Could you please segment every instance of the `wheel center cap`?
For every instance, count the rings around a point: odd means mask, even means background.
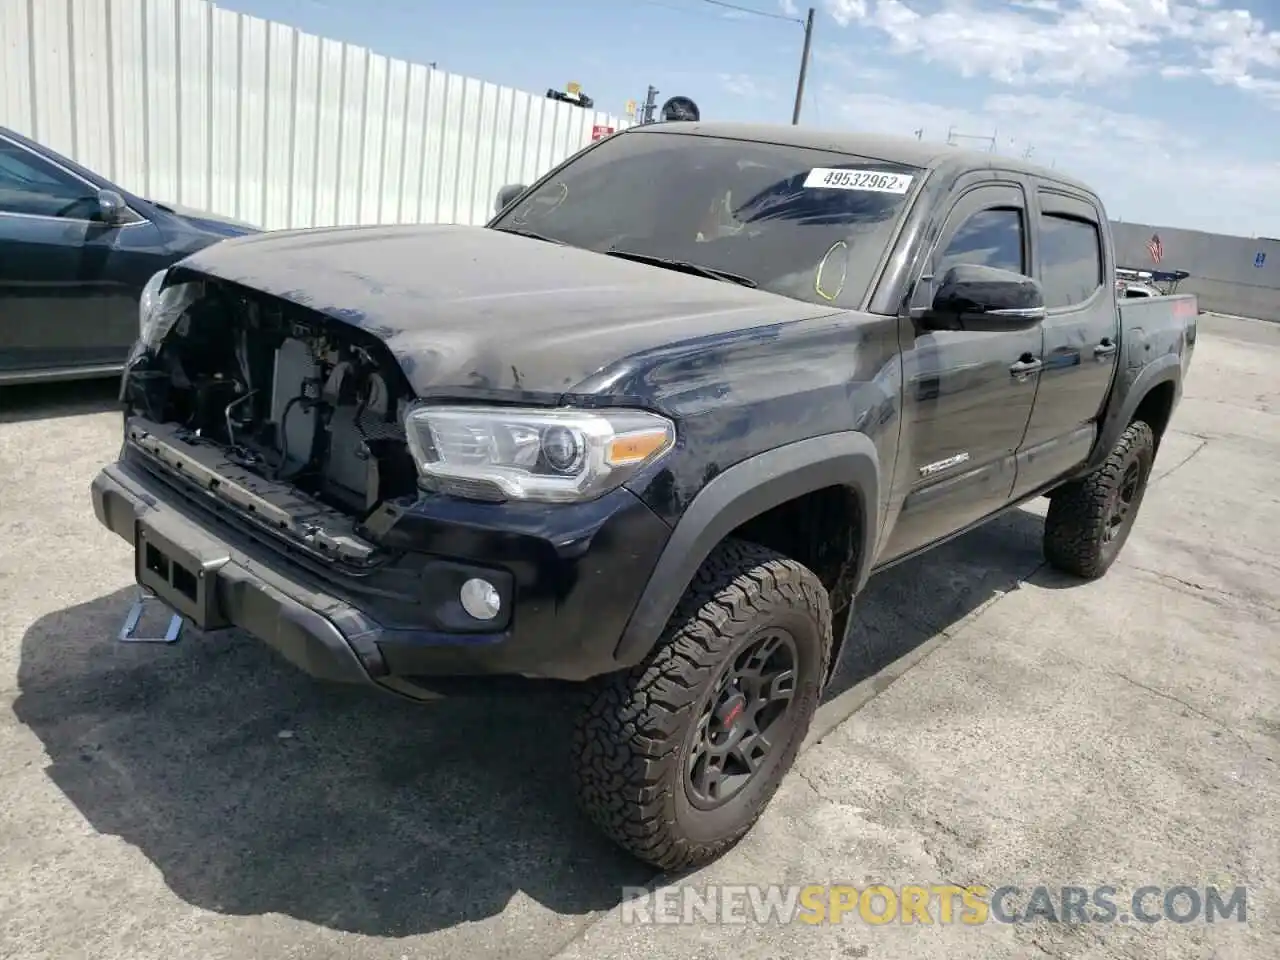
[[[716,718],[721,728],[727,732],[732,731],[745,712],[747,704],[746,698],[742,694],[738,693],[731,696],[720,705],[716,712]]]

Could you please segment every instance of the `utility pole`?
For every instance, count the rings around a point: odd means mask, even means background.
[[[656,108],[656,98],[659,92],[654,86],[650,85],[647,90],[646,98],[642,109],[641,118],[641,124],[647,124],[653,122],[653,115]]]
[[[800,116],[810,54],[815,12],[814,7],[809,7],[805,23],[805,30],[801,64],[800,66],[793,112],[792,125],[798,125]]]

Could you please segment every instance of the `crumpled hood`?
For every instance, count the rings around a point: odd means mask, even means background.
[[[562,395],[611,364],[685,341],[828,314],[833,311],[778,295],[479,227],[435,225],[427,226],[354,227],[281,232],[227,240],[187,257],[181,266],[288,300],[369,332],[386,343],[420,397],[460,388],[472,391]]]

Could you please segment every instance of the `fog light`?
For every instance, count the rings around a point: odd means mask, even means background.
[[[465,611],[474,618],[480,620],[490,620],[497,616],[501,608],[501,600],[499,592],[492,584],[482,579],[474,578],[466,581],[460,591],[460,602]]]

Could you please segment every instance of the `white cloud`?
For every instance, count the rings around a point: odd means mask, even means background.
[[[775,98],[774,92],[770,89],[760,86],[751,76],[743,74],[720,73],[718,78],[722,87],[730,94],[734,96],[758,100],[770,100]]]
[[[883,66],[868,63],[863,59],[855,57],[838,47],[821,44],[815,44],[811,53],[813,66],[833,67],[837,70],[842,83],[874,84],[884,86],[896,81],[899,76],[898,72]]]
[[[792,17],[798,17],[800,14],[800,9],[795,0],[779,0],[778,6],[783,14]]]
[[[1007,85],[1047,84],[1101,86],[1150,69],[1171,77],[1196,69],[1215,83],[1232,85],[1280,103],[1280,31],[1269,29],[1262,20],[1243,9],[1223,9],[1213,0],[1012,0],[981,3],[976,0],[946,0],[927,6],[919,0],[826,0],[827,11],[839,25],[875,29],[888,38],[891,51],[950,66],[966,77],[983,75]]]
[[[927,139],[945,140],[950,129],[964,145],[985,147],[984,138],[995,138],[1000,153],[1023,155],[1079,176],[1099,188],[1113,215],[1239,234],[1280,235],[1280,163],[1231,155],[1246,145],[1203,136],[1199,143],[1175,117],[1163,122],[1149,114],[1120,112],[1095,102],[1142,75],[1169,83],[1228,86],[1280,108],[1280,25],[1239,7],[1255,0],[823,0],[831,17],[850,31],[826,31],[814,58],[840,67],[820,102],[822,119],[845,126],[909,135],[923,127]],[[933,63],[960,76],[994,81],[1004,89],[965,110],[915,100],[909,73],[912,61]],[[859,58],[840,52],[838,43],[852,41],[851,50],[873,47],[901,58],[899,78],[861,76]],[[1259,136],[1272,138],[1274,124],[1260,118]],[[1193,88],[1178,86],[1177,95],[1190,96]],[[860,91],[895,91],[897,97]],[[872,71],[885,69],[882,55]],[[950,92],[938,97],[954,103]]]
[[[1199,51],[1202,59],[1208,63],[1203,72],[1215,83],[1233,85],[1241,89],[1256,92],[1268,98],[1275,98],[1280,92],[1280,76],[1258,76],[1259,70],[1280,73],[1280,31],[1269,30],[1261,20],[1245,10],[1210,10],[1201,17]]]
[[[944,141],[953,130],[960,145],[985,149],[983,140],[960,140],[960,135],[995,138],[998,153],[1020,157],[1030,151],[1030,160],[1081,178],[1099,190],[1113,217],[1183,225],[1227,233],[1273,235],[1280,226],[1280,163],[1250,162],[1231,157],[1150,116],[1119,112],[1069,97],[1003,94],[988,97],[975,109],[966,111],[927,102],[918,102],[881,94],[851,94],[829,85],[822,92],[823,117],[845,128],[907,135],[922,127],[925,139]],[[1249,222],[1240,220],[1240,211],[1248,211]]]
[[[851,23],[865,19],[868,14],[868,0],[827,0],[827,10],[840,26],[847,26]]]

